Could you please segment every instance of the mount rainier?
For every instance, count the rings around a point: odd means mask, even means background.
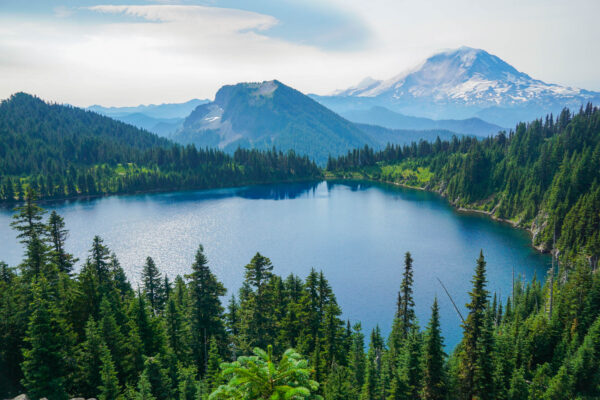
[[[344,90],[339,90],[328,96],[311,95],[313,98],[330,108],[345,115],[351,115],[352,111],[367,110],[373,107],[384,107],[398,113],[431,118],[467,118],[478,117],[501,126],[509,127],[519,121],[537,118],[551,112],[558,113],[563,107],[578,108],[588,102],[600,103],[600,93],[576,88],[546,83],[516,69],[498,57],[483,50],[466,47],[435,54],[416,67],[387,80],[365,79],[357,85]]]

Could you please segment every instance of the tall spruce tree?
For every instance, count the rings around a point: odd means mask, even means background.
[[[443,342],[443,338],[441,334],[439,315],[439,307],[436,297],[431,309],[432,311],[430,320],[426,331],[423,360],[423,389],[422,396],[423,400],[441,400],[445,399],[447,390],[444,363],[445,357]]]
[[[13,215],[14,221],[10,224],[18,233],[17,237],[25,247],[25,259],[21,266],[22,273],[26,278],[30,280],[38,276],[45,269],[49,248],[46,242],[46,225],[42,222],[45,211],[36,204],[37,195],[30,185],[26,191],[25,204],[16,208],[17,214]]]
[[[151,257],[147,257],[146,262],[143,268],[141,277],[143,285],[144,293],[148,299],[151,308],[154,314],[157,314],[163,307],[162,303],[164,294],[164,289],[161,275],[154,261]]]
[[[470,311],[463,325],[463,339],[460,346],[459,360],[460,364],[460,387],[462,398],[469,400],[476,396],[480,398],[486,398],[487,394],[480,392],[480,378],[481,374],[478,374],[482,358],[480,341],[481,337],[484,332],[486,323],[486,309],[488,302],[488,292],[486,289],[486,263],[482,251],[481,251],[472,281],[473,287],[469,293],[470,301],[466,306]]]
[[[203,376],[206,372],[208,360],[208,350],[210,337],[213,335],[218,342],[223,343],[225,335],[225,331],[222,317],[223,313],[223,308],[221,304],[220,297],[225,295],[226,291],[224,287],[210,270],[202,245],[200,245],[196,254],[195,261],[192,265],[192,273],[185,276],[189,280],[191,325],[192,339],[191,344],[192,354],[195,362],[195,366]]]
[[[118,400],[120,393],[119,382],[113,361],[110,352],[106,346],[102,346],[101,351],[101,362],[100,379],[101,383],[98,387],[98,400]]]
[[[22,383],[30,399],[37,399],[45,397],[49,400],[66,400],[68,396],[65,389],[67,374],[67,349],[65,345],[66,329],[58,311],[55,306],[55,299],[45,278],[41,277],[32,287],[33,295],[32,310],[25,339],[27,345],[23,352],[23,362],[21,366],[24,376]]]
[[[271,343],[273,338],[270,335],[270,312],[271,302],[269,297],[271,293],[268,289],[268,284],[272,277],[273,266],[269,258],[263,256],[257,252],[249,264],[245,265],[245,281],[246,287],[250,290],[245,297],[243,303],[243,310],[245,322],[242,326],[243,330],[242,334],[247,342],[246,347],[251,348],[256,347],[265,348]]]
[[[74,265],[78,260],[70,254],[65,251],[65,243],[68,236],[68,232],[65,228],[64,219],[55,211],[51,212],[48,222],[48,234],[51,244],[51,259],[62,273],[72,274]]]

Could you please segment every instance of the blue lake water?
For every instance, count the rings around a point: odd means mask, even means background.
[[[535,252],[526,233],[483,216],[455,212],[447,202],[435,194],[382,184],[317,182],[259,186],[205,191],[106,197],[96,199],[43,204],[45,208],[57,210],[65,219],[70,235],[66,248],[82,260],[86,257],[94,235],[100,235],[116,254],[131,280],[137,281],[146,256],[153,257],[160,269],[171,277],[189,272],[198,244],[203,244],[212,270],[229,290],[227,297],[242,284],[244,267],[257,251],[270,258],[275,267],[274,272],[284,276],[293,273],[305,278],[312,267],[324,271],[348,320],[361,321],[366,335],[378,323],[386,335],[391,325],[403,266],[404,252],[411,251],[414,261],[414,294],[417,315],[422,326],[427,323],[434,296],[438,295],[443,333],[448,346],[453,347],[461,337],[460,320],[436,278],[442,280],[462,310],[467,301],[476,259],[482,248],[487,261],[489,289],[498,292],[504,300],[510,293],[513,268],[529,280],[536,274],[538,278],[544,278],[550,258]],[[0,258],[14,266],[22,257],[22,249],[9,226],[12,210],[0,208]]]

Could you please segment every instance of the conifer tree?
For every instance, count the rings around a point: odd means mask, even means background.
[[[270,331],[269,310],[271,303],[268,298],[270,294],[267,288],[272,276],[273,265],[270,260],[257,252],[249,264],[245,265],[245,282],[251,290],[248,294],[249,295],[244,304],[245,321],[243,334],[249,342],[245,345],[250,348],[255,347],[265,348],[273,341],[269,335]]]
[[[113,310],[106,296],[101,302],[100,311],[100,318],[99,327],[100,333],[111,355],[111,360],[116,360],[113,363],[120,379],[124,382],[125,372],[124,362],[127,356],[126,340],[118,325],[114,316]]]
[[[205,380],[208,388],[210,392],[211,392],[217,388],[221,382],[220,377],[220,365],[222,361],[219,355],[219,351],[217,343],[215,338],[211,336],[210,342],[208,358],[208,362],[206,376]]]
[[[372,332],[370,342],[365,371],[364,383],[362,387],[362,391],[360,397],[361,400],[380,400],[383,396],[381,384],[381,378],[382,356],[384,351],[383,344],[383,340],[381,337],[378,325]]]
[[[55,211],[51,212],[48,222],[48,233],[51,244],[51,258],[60,271],[71,275],[74,265],[78,260],[65,251],[65,243],[68,236],[68,232],[65,228],[64,219]]]
[[[101,362],[102,364],[100,374],[101,385],[98,388],[98,400],[118,400],[120,393],[118,376],[114,366],[110,352],[106,346],[101,347]]]
[[[422,396],[424,400],[442,400],[446,398],[446,387],[444,361],[445,357],[443,346],[443,339],[441,333],[437,298],[435,298],[433,304],[431,317],[426,332],[423,362],[423,392]]]
[[[413,294],[413,265],[412,267],[413,260],[409,251],[405,255],[403,276],[399,292],[398,291],[397,307],[390,336],[390,348],[393,358],[392,362],[395,366],[395,358],[397,358],[403,340],[407,338],[411,328],[415,316]]]
[[[157,400],[167,400],[171,399],[171,383],[167,371],[163,366],[157,357],[148,357],[144,364],[144,369],[142,375],[146,377],[150,385],[150,390],[153,398]]]
[[[165,317],[167,336],[168,343],[170,348],[173,352],[178,360],[185,363],[188,359],[189,353],[189,333],[187,324],[181,309],[177,305],[174,298],[170,297],[167,303]]]
[[[352,386],[350,373],[346,367],[337,364],[333,364],[331,371],[324,386],[324,400],[357,400],[358,398],[355,388]]]
[[[223,308],[219,297],[225,295],[226,291],[224,287],[210,270],[202,245],[200,245],[196,255],[195,261],[192,265],[192,273],[186,276],[189,280],[191,315],[191,327],[192,337],[191,348],[196,367],[201,374],[205,374],[208,361],[208,349],[210,336],[214,336],[217,340],[222,342],[225,336],[225,332],[222,318]]]
[[[43,272],[45,266],[49,248],[45,241],[46,226],[42,221],[45,211],[36,204],[37,195],[30,185],[26,191],[25,204],[15,209],[18,213],[13,216],[14,221],[10,224],[18,233],[17,237],[25,247],[25,259],[21,266],[23,275],[28,279],[33,279]]]
[[[42,277],[33,286],[33,295],[32,310],[25,339],[27,346],[23,351],[23,358],[22,369],[24,377],[22,383],[30,399],[37,399],[44,397],[50,400],[64,400],[68,398],[65,388],[67,371],[65,340],[66,330],[57,310],[54,305],[54,299],[46,279]]]
[[[161,275],[152,258],[148,256],[142,272],[142,281],[145,295],[147,296],[152,311],[156,315],[162,308],[162,303],[164,292]]]
[[[98,389],[102,384],[101,374],[102,364],[103,350],[106,346],[97,326],[93,318],[90,318],[86,324],[85,335],[85,341],[83,342],[79,351],[78,362],[78,376],[77,387],[78,393],[88,398],[97,397],[98,393]]]
[[[152,392],[152,386],[148,376],[148,374],[145,370],[140,376],[138,384],[137,390],[134,395],[134,400],[158,400],[154,396]]]
[[[421,391],[422,375],[422,337],[417,325],[413,323],[406,342],[405,353],[403,362],[401,366],[401,378],[404,384],[406,398],[413,399],[418,398]]]
[[[178,388],[179,400],[197,400],[198,385],[200,383],[196,380],[197,372],[194,367],[186,367],[180,366],[178,374],[178,381],[179,383]]]
[[[359,393],[363,385],[366,366],[366,360],[364,350],[364,335],[361,330],[361,323],[356,323],[353,327],[351,352],[349,358],[349,365],[351,373],[351,380],[353,385]]]
[[[480,339],[486,324],[486,308],[488,301],[488,291],[485,289],[486,285],[486,264],[482,251],[480,254],[472,281],[473,285],[473,289],[469,292],[470,302],[466,305],[469,310],[469,313],[463,325],[464,332],[459,355],[460,363],[460,387],[463,398],[470,399],[476,396],[486,396],[486,393],[479,393],[479,377],[477,373],[480,367],[480,363],[482,359],[480,352]]]
[[[94,269],[98,278],[100,286],[105,286],[109,281],[109,268],[111,257],[110,251],[106,245],[105,247],[103,240],[99,236],[95,236],[93,239],[92,247],[90,251],[90,264]]]
[[[233,337],[237,336],[239,332],[239,322],[240,324],[239,315],[239,306],[237,302],[234,294],[232,294],[227,307],[227,312],[225,316],[226,320],[226,325],[229,332]]]
[[[529,397],[529,392],[528,385],[524,377],[523,367],[515,370],[511,379],[509,393],[508,391],[509,400],[527,400]]]

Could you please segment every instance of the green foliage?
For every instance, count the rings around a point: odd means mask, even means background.
[[[208,361],[208,349],[210,337],[214,337],[218,341],[223,341],[225,336],[225,330],[222,316],[223,312],[223,308],[221,305],[220,297],[225,295],[226,291],[224,287],[210,270],[202,245],[200,245],[196,254],[195,260],[192,266],[192,273],[185,277],[189,279],[190,301],[190,305],[192,340],[191,344],[192,354],[198,370],[203,375],[206,373]]]
[[[318,399],[322,397],[312,395],[319,389],[319,384],[315,381],[310,379],[311,371],[307,360],[292,349],[287,350],[278,363],[274,360],[271,345],[266,352],[258,348],[253,349],[254,356],[244,356],[231,363],[222,363],[222,376],[229,381],[226,385],[221,385],[216,391],[211,394],[210,399],[273,399]]]
[[[65,340],[65,326],[54,303],[55,298],[52,294],[46,279],[42,277],[38,282],[33,284],[33,293],[32,310],[25,339],[27,345],[23,350],[23,359],[22,368],[24,377],[22,382],[30,398],[40,398],[45,397],[51,400],[64,400],[68,398],[65,388],[66,384],[67,370]]]

